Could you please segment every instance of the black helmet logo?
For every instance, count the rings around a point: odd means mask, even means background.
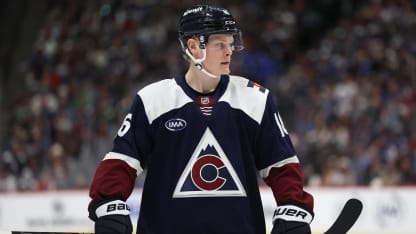
[[[241,30],[237,26],[236,21],[229,11],[223,8],[205,5],[197,5],[197,6],[187,9],[183,14],[179,21],[178,28],[179,39],[181,43],[183,49],[185,52],[186,48],[187,40],[193,36],[197,36],[201,43],[201,38],[204,44],[206,43],[210,35],[215,34],[225,33],[232,34],[234,38],[234,47],[236,51],[244,49]],[[203,43],[202,48],[205,46]]]

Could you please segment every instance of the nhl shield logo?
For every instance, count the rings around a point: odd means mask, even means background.
[[[210,98],[208,97],[201,97],[201,101],[200,101],[202,105],[208,105],[210,102]]]
[[[247,196],[244,188],[232,165],[209,128],[207,128],[204,133],[201,139],[183,172],[179,179],[173,194],[173,198],[196,197],[241,196]]]

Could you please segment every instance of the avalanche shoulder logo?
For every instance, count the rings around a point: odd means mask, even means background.
[[[246,196],[245,190],[232,165],[209,128],[207,128],[204,133],[200,141],[194,151],[188,163],[179,179],[173,194],[173,198],[200,197],[217,197]]]
[[[259,91],[263,93],[265,93],[266,89],[266,88],[259,84],[253,81],[248,81],[247,86],[247,87],[254,88],[258,88]]]

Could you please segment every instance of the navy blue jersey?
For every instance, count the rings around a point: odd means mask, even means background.
[[[194,91],[186,83],[184,77],[163,80],[149,85],[140,90],[135,97],[130,111],[126,116],[117,134],[112,151],[107,154],[97,170],[90,193],[94,203],[107,197],[116,197],[126,200],[132,191],[136,175],[146,169],[146,177],[143,189],[140,213],[137,229],[138,234],[237,233],[257,234],[266,233],[264,216],[258,186],[258,177],[268,178],[272,168],[285,168],[293,166],[295,174],[299,174],[299,162],[291,142],[278,111],[272,95],[267,89],[247,79],[236,76],[222,76],[219,85],[213,93],[203,94]],[[269,180],[269,184],[277,191],[280,184],[290,184],[293,179],[296,191],[302,191],[302,176],[291,178],[289,172],[289,178]],[[302,199],[290,189],[287,193],[282,193],[282,202],[293,200],[302,203]]]

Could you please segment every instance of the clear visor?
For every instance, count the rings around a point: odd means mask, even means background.
[[[233,37],[234,41],[230,46],[233,51],[240,51],[244,49],[243,40],[242,34],[240,30],[236,30],[238,31],[234,31],[231,33]],[[228,31],[214,31],[216,32],[212,33],[209,34],[207,39],[208,39],[210,35],[215,34],[222,34],[222,33],[226,34],[230,34],[230,32]]]
[[[234,46],[233,51],[240,51],[244,49],[244,45],[243,40],[242,33],[239,29],[237,32],[233,33],[234,41],[233,46],[233,48]]]

